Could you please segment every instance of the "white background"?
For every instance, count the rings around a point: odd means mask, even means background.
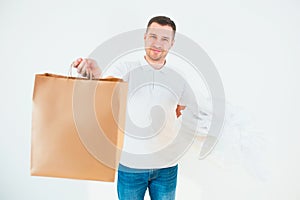
[[[178,199],[196,199],[215,200],[224,199],[239,200],[253,199],[296,200],[300,199],[299,186],[300,151],[299,104],[300,100],[299,89],[300,43],[300,3],[296,0],[263,0],[241,1],[234,0],[196,1],[163,1],[159,0],[145,1],[138,0],[132,1],[76,1],[0,0],[0,38],[1,76],[0,81],[1,99],[0,107],[1,111],[0,170],[0,200],[34,199],[70,199],[75,200],[116,199],[116,184],[30,176],[31,109],[34,74],[44,72],[67,74],[70,63],[77,57],[85,57],[104,41],[117,34],[139,28],[144,28],[151,17],[160,14],[169,16],[176,22],[179,32],[189,37],[202,46],[215,63],[224,84],[227,100],[234,105],[241,106],[252,114],[260,127],[267,136],[269,143],[267,169],[270,176],[266,181],[260,181],[241,170],[225,169],[209,162],[198,163],[196,159],[183,161],[179,172]]]

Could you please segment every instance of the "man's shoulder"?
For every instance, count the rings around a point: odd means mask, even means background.
[[[124,67],[128,67],[126,68],[131,69],[137,68],[142,66],[141,62],[139,60],[135,60],[133,61],[126,61],[123,63]]]
[[[140,62],[139,60],[136,60],[132,61],[119,61],[112,64],[104,70],[104,76],[111,76],[122,77],[129,73],[140,66],[141,66]]]

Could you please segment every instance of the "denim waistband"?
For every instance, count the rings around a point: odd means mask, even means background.
[[[140,169],[132,168],[125,166],[120,163],[118,169],[118,171],[133,173],[149,173],[147,172],[160,169],[164,169],[163,168],[147,169]],[[171,167],[176,167],[178,164],[174,166]],[[168,166],[167,168],[169,168]]]

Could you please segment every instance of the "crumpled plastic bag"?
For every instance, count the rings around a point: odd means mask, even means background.
[[[253,117],[244,109],[226,102],[225,117],[223,127],[218,138],[213,138],[218,140],[211,152],[204,158],[199,156],[200,161],[204,160],[212,162],[224,168],[231,168],[239,166],[246,170],[253,177],[261,181],[266,181],[269,176],[266,164],[266,156],[268,143],[263,131],[256,125]],[[201,125],[205,125],[207,127],[199,127],[203,130],[208,127],[211,122],[211,117],[207,116],[205,117],[201,117]],[[206,139],[203,139],[199,146],[199,140],[197,144],[198,153],[200,152]],[[201,136],[206,138],[213,137],[207,133]],[[211,114],[206,111],[206,115]]]
[[[226,103],[226,107],[225,118],[223,129],[219,140],[214,149],[211,153],[207,158],[224,166],[225,167],[229,167],[237,165],[243,167],[252,175],[257,178],[261,180],[266,180],[269,176],[266,169],[266,159],[267,147],[268,143],[263,131],[259,129],[255,123],[255,121],[251,115],[245,110],[239,107]]]

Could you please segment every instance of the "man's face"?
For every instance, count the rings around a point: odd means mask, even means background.
[[[147,60],[154,63],[162,63],[164,62],[169,50],[173,45],[174,41],[174,32],[171,26],[163,26],[159,24],[154,22],[149,26],[147,31],[144,36],[146,55]]]

